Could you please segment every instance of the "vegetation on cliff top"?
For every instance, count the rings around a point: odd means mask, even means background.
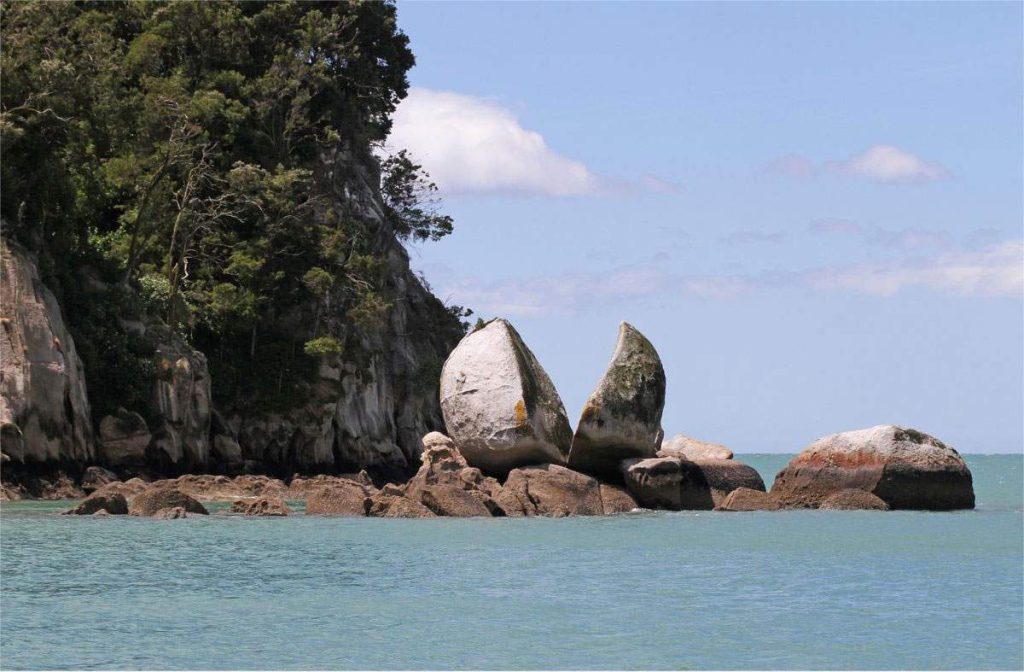
[[[3,40],[0,127],[3,154],[0,202],[6,232],[39,253],[42,270],[61,297],[73,331],[80,340],[97,414],[147,391],[132,380],[144,379],[150,353],[117,323],[117,317],[145,312],[161,318],[208,354],[220,397],[290,395],[286,381],[308,375],[317,357],[340,355],[383,326],[396,298],[387,292],[384,236],[435,241],[452,231],[452,218],[437,213],[434,185],[404,151],[378,165],[371,152],[389,133],[390,116],[408,89],[406,74],[414,61],[406,36],[397,28],[394,4],[377,2],[175,2],[11,2],[0,7]],[[362,210],[342,198],[328,158],[342,152],[347,165],[381,191],[384,221],[369,221]],[[99,274],[111,289],[99,301],[82,288],[82,267]],[[456,307],[440,318],[444,328],[457,328],[464,311]],[[104,390],[116,391],[120,398],[108,400]]]

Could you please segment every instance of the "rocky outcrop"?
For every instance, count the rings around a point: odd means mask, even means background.
[[[871,493],[883,500],[892,509],[950,510],[974,507],[974,492],[971,472],[957,451],[933,437],[916,430],[890,425],[881,426],[827,436],[814,442],[794,458],[777,474],[771,495],[785,507],[815,508],[829,495],[840,490],[855,489]]]
[[[187,518],[189,510],[184,507],[178,506],[160,509],[152,514],[151,518],[158,519],[178,519]]]
[[[665,401],[666,379],[661,361],[653,345],[633,326],[624,322],[620,324],[617,344],[606,372],[586,402],[574,436],[568,462],[571,468],[605,478],[618,478],[619,464],[623,459],[653,457],[660,446],[663,433],[661,421]]]
[[[12,461],[4,468],[11,469],[25,465],[88,464],[95,459],[92,422],[83,367],[55,296],[42,282],[35,260],[26,250],[14,243],[0,240],[0,368],[0,430],[4,453]]]
[[[92,515],[99,511],[104,511],[112,515],[127,515],[129,512],[127,500],[123,495],[115,493],[111,494],[106,494],[98,493],[91,495],[74,507],[64,512],[65,515]]]
[[[436,514],[424,505],[407,498],[399,491],[392,491],[386,488],[369,498],[368,503],[367,515],[373,517],[396,518],[423,518],[436,517]]]
[[[887,511],[890,507],[881,499],[875,495],[859,489],[845,489],[836,492],[824,498],[818,507],[823,510],[876,510]]]
[[[309,493],[306,503],[305,514],[310,515],[351,516],[366,516],[369,508],[369,498],[377,492],[374,488],[353,481],[339,480],[339,482],[321,487]]]
[[[268,476],[244,475],[232,478],[224,475],[196,474],[187,474],[174,479],[166,479],[153,482],[151,488],[170,488],[186,494],[199,501],[233,501],[240,498],[261,497],[272,497],[283,498],[288,490],[283,481]]]
[[[94,494],[104,494],[109,495],[116,494],[120,494],[130,499],[149,488],[150,484],[144,481],[140,478],[136,477],[125,481],[114,481],[106,483],[94,491]]]
[[[167,487],[150,487],[132,498],[129,505],[129,514],[135,516],[155,516],[161,511],[167,509],[180,508],[187,512],[205,515],[209,513],[201,503],[181,491]]]
[[[759,474],[752,468],[734,460],[712,460],[697,462],[671,457],[626,460],[622,464],[622,471],[627,488],[644,507],[674,510],[710,510],[721,504],[732,490],[743,487],[764,492],[765,487]]]
[[[686,436],[682,434],[678,434],[669,440],[663,442],[657,453],[657,457],[676,457],[693,461],[710,460],[725,460],[734,459],[733,451],[723,445],[703,441]]]
[[[433,432],[424,437],[420,468],[404,487],[404,495],[414,501],[422,503],[439,515],[467,516],[482,515],[480,506],[488,511],[488,515],[504,515],[504,512],[494,499],[502,487],[495,478],[485,476],[479,469],[469,466],[450,438],[438,432]],[[466,494],[450,492],[456,490]],[[470,502],[467,497],[475,501]]]
[[[279,497],[264,497],[249,499],[235,500],[229,512],[238,513],[249,516],[285,516],[289,515],[291,511],[283,499]]]
[[[561,517],[576,515],[603,515],[604,509],[599,482],[594,478],[559,465],[547,464],[520,468],[511,471],[496,500],[507,516],[538,516]]]
[[[87,468],[84,472],[81,479],[80,485],[83,491],[87,493],[91,493],[108,484],[118,481],[117,475],[111,471],[101,467],[95,466]]]
[[[485,471],[502,474],[518,466],[544,462],[563,463],[568,455],[572,434],[562,402],[552,382],[514,328],[506,320],[496,319],[466,336],[451,353],[443,367],[440,384],[441,407],[448,433],[468,463]]]
[[[493,515],[492,510],[497,510],[503,514],[503,510],[493,505],[488,507],[489,497],[478,491],[469,491],[453,485],[429,485],[422,488],[418,494],[418,501],[439,516],[460,517],[489,517]]]
[[[101,420],[99,428],[99,450],[102,461],[107,465],[115,467],[132,466],[136,467],[144,465],[146,460],[146,450],[152,438],[145,420],[137,413],[120,408],[115,416],[106,416]]]
[[[617,486],[601,483],[600,490],[603,514],[608,515],[630,512],[639,508],[639,505],[631,494],[623,488]]]
[[[715,510],[726,511],[774,511],[780,508],[779,504],[764,491],[741,487],[732,491]]]

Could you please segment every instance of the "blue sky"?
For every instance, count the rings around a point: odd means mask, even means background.
[[[1018,3],[761,3],[404,3],[399,4],[399,22],[417,53],[410,96],[399,108],[389,150],[407,146],[435,177],[457,225],[453,236],[411,249],[413,262],[443,299],[513,321],[558,386],[573,422],[607,364],[621,319],[637,325],[657,346],[669,377],[664,430],[728,444],[736,453],[795,451],[823,434],[889,422],[917,427],[967,452],[1021,452],[1024,445],[1024,263],[1022,183],[1022,6]]]

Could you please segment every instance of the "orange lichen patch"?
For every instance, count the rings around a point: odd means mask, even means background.
[[[515,420],[517,428],[525,425],[527,420],[527,414],[524,400],[520,399],[515,406]]]
[[[802,466],[854,468],[882,466],[886,461],[873,451],[838,452],[814,453],[799,456],[793,462]]]

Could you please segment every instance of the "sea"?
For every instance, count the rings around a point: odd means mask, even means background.
[[[353,519],[320,517],[256,518],[222,515],[226,505],[212,505],[213,515],[176,520],[57,516],[69,502],[17,502],[0,504],[0,668],[6,669],[813,669],[1023,669],[1024,660],[1024,475],[1022,455],[965,455],[974,477],[977,509],[957,512],[644,512],[597,518],[543,519]],[[789,455],[740,455],[770,482]]]

